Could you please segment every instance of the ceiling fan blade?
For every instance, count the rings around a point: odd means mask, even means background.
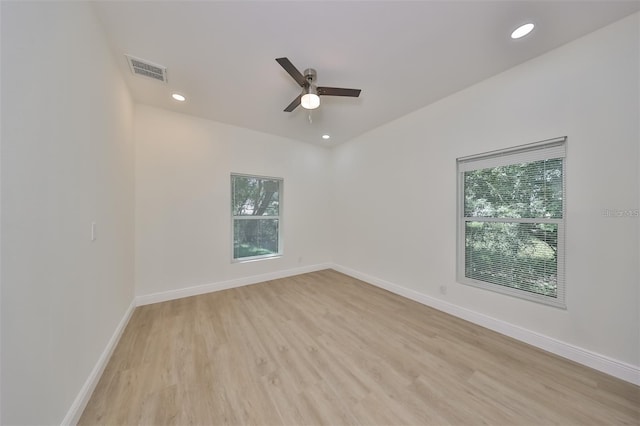
[[[283,110],[286,112],[291,112],[301,104],[301,100],[302,94],[300,94]]]
[[[291,76],[302,88],[307,84],[307,81],[300,71],[290,62],[288,58],[283,57],[281,58],[276,58],[276,60]]]
[[[348,89],[344,88],[326,87],[318,87],[317,90],[318,95],[331,96],[340,96],[355,97],[359,97],[361,90],[359,89]]]

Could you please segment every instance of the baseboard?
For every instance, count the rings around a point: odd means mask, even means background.
[[[611,358],[532,331],[474,311],[447,302],[378,278],[363,273],[343,266],[334,264],[330,267],[335,270],[420,303],[492,330],[594,369],[623,380],[640,386],[640,367],[625,363]]]
[[[229,280],[213,283],[194,286],[173,290],[138,296],[135,299],[136,306],[139,306],[156,303],[187,297],[218,291],[229,289],[262,282],[321,270],[331,268],[332,264],[316,264],[307,266],[289,269],[263,274]]]
[[[122,334],[128,323],[135,308],[134,302],[132,301],[118,325],[103,352],[97,362],[66,415],[61,424],[64,425],[76,425],[78,422],[92,394],[95,389],[112,354],[119,341]]]

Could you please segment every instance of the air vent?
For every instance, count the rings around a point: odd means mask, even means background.
[[[126,54],[127,60],[132,73],[143,76],[155,79],[167,83],[167,72],[166,67]]]

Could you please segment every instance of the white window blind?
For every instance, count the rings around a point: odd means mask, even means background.
[[[233,174],[231,175],[232,245],[233,261],[242,261],[279,256],[282,252],[281,223],[282,195],[283,180],[278,178]]]
[[[458,280],[463,283],[559,307],[566,307],[565,278],[564,274],[565,174],[566,137],[555,139],[504,150],[457,159],[458,183],[458,260],[457,270]]]

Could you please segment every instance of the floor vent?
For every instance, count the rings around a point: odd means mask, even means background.
[[[166,67],[138,58],[125,54],[130,68],[133,74],[144,76],[155,79],[167,83],[167,71]]]

